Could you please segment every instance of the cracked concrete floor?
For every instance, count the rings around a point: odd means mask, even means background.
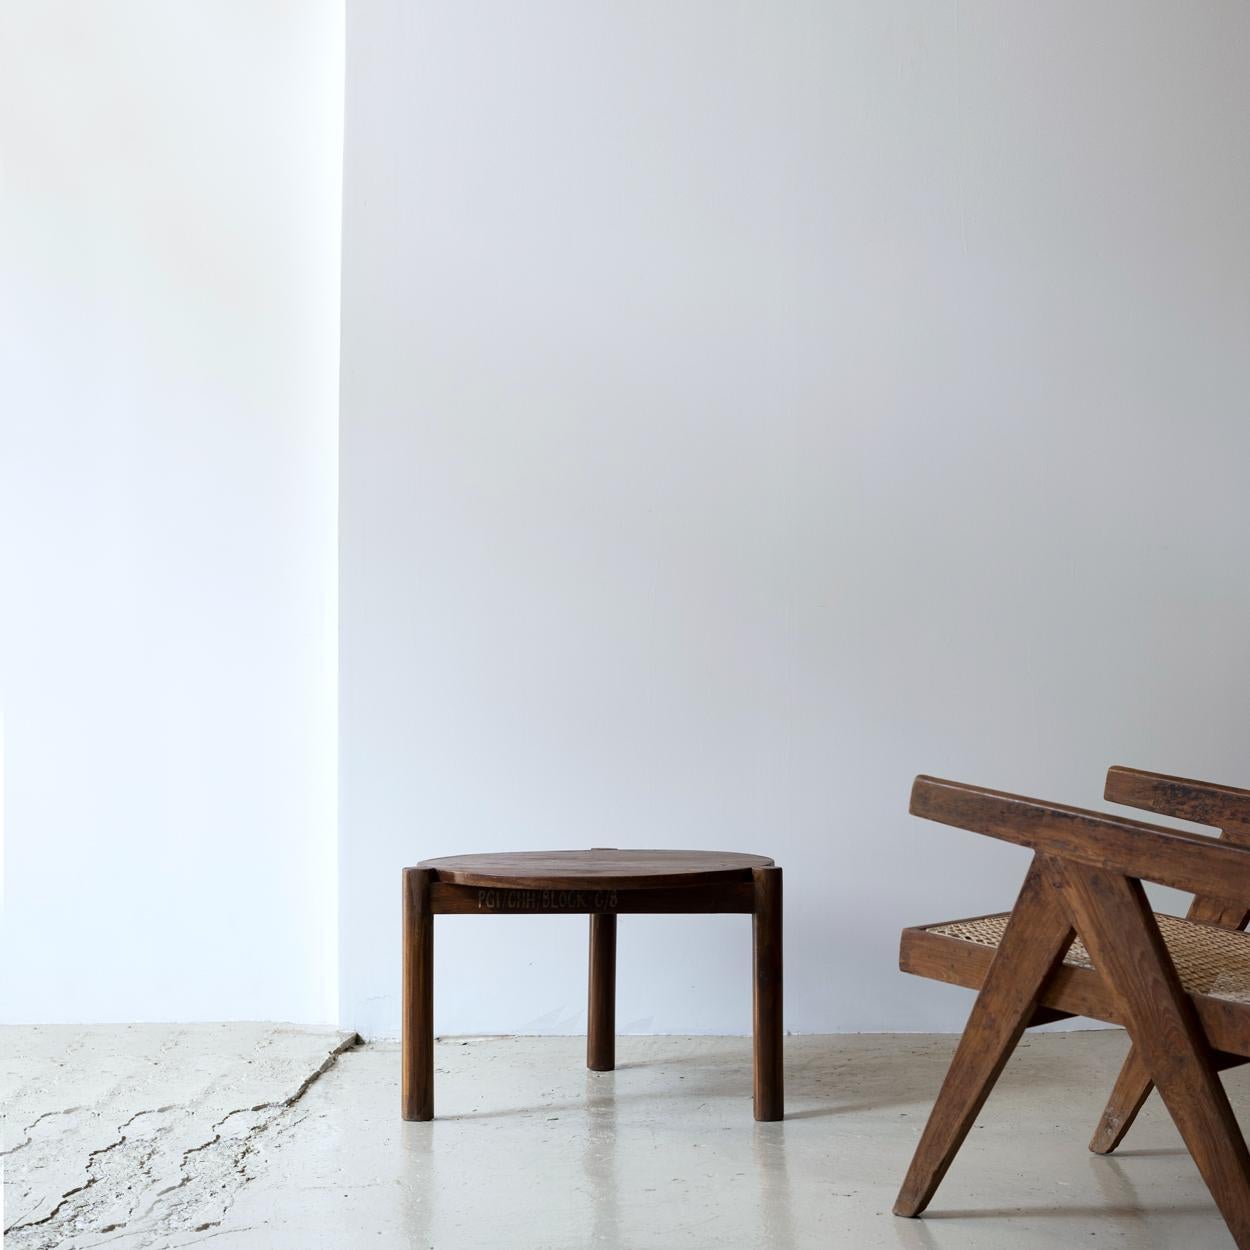
[[[787,1038],[788,1119],[760,1126],[751,1121],[749,1038],[621,1038],[615,1073],[586,1072],[581,1038],[449,1039],[437,1046],[437,1121],[406,1125],[398,1119],[398,1049],[393,1043],[356,1046],[350,1037],[268,1024],[9,1028],[3,1031],[5,1247],[11,1250],[175,1247],[206,1242],[252,1250],[549,1248],[622,1247],[795,1248],[840,1246],[956,1250],[1103,1245],[1122,1250],[1227,1247],[1233,1244],[1165,1112],[1153,1098],[1121,1155],[1105,1160],[1086,1153],[1086,1141],[1127,1045],[1121,1032],[1047,1033],[1027,1038],[990,1101],[925,1220],[901,1221],[888,1211],[954,1044],[951,1037],[897,1036]],[[1235,1107],[1250,1105],[1245,1071],[1227,1076]]]

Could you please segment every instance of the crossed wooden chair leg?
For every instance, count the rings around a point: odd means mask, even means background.
[[[1250,1250],[1250,1155],[1216,1071],[1222,1066],[1206,1040],[1193,1005],[1179,981],[1139,880],[1082,863],[1038,855],[1010,918],[900,1192],[894,1211],[903,1216],[918,1216],[929,1203],[1019,1039],[1041,1004],[1046,985],[1061,963],[1075,934],[1079,934],[1104,982],[1117,999],[1135,1048],[1112,1101],[1135,1111],[1153,1084],[1157,1087],[1239,1247]],[[1121,1136],[1132,1116],[1126,1114],[1116,1132]]]
[[[1155,1087],[1149,1069],[1136,1047],[1132,1045],[1125,1060],[1101,1118],[1088,1147],[1094,1153],[1105,1155],[1112,1153],[1120,1144]]]
[[[1092,1152],[1104,1155],[1112,1153],[1121,1143],[1155,1086],[1148,1067],[1135,1046],[1131,1046],[1089,1147]],[[1244,1056],[1217,1051],[1211,1054],[1212,1065],[1219,1071],[1242,1065],[1250,1061]]]
[[[1121,996],[1133,1046],[1158,1090],[1239,1247],[1250,1247],[1250,1154],[1217,1073],[1217,1067],[1191,1002],[1179,982],[1140,882],[1067,862],[1068,897],[1077,926],[1097,968]]]
[[[914,1217],[926,1209],[1038,1006],[1044,985],[1063,959],[1074,936],[1071,923],[1045,878],[1045,864],[1035,858],[981,991],[977,999],[894,1206],[896,1215]]]
[[[1089,1146],[1090,1151],[1099,1154],[1110,1154],[1120,1145],[1154,1088],[1149,1068],[1134,1044],[1130,1049]],[[1197,898],[1188,910],[1187,918],[1202,923],[1232,930],[1245,930],[1250,917],[1243,905],[1227,903],[1221,900]],[[1215,1062],[1220,1069],[1235,1066],[1248,1061],[1242,1056],[1217,1054]]]
[[[1109,801],[1219,828],[1219,839],[1237,845],[1250,845],[1250,827],[1247,823],[1246,792],[1241,789],[1118,766],[1109,768],[1103,797]],[[1134,1045],[1127,1056],[1089,1147],[1094,1153],[1109,1154],[1119,1146],[1154,1087],[1148,1066]],[[1196,922],[1235,931],[1245,930],[1250,920],[1250,912],[1244,902],[1201,896],[1194,898],[1186,917]],[[1230,1067],[1247,1061],[1241,1056],[1220,1054],[1216,1060],[1219,1067]]]

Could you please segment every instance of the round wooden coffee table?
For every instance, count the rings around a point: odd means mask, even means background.
[[[614,1069],[616,917],[621,914],[694,913],[739,913],[753,916],[754,1116],[759,1121],[783,1118],[782,1021],[782,872],[770,858],[742,853],[672,850],[601,849],[483,854],[432,859],[403,870],[402,1115],[407,1121],[433,1119],[433,919],[435,915],[589,914],[590,919],[587,1066],[599,1072]]]

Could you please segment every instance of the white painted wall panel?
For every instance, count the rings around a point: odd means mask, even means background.
[[[1250,11],[1239,5],[952,3],[457,3],[357,0],[349,7],[342,476],[342,980],[344,1021],[376,1034],[398,1028],[398,869],[427,855],[590,844],[719,847],[772,853],[787,870],[788,1024],[797,1031],[958,1027],[967,1002],[955,991],[902,978],[894,966],[900,926],[1009,905],[1026,866],[1021,852],[906,817],[908,784],[919,770],[1093,805],[1110,762],[1245,781],[1250,429],[1250,164],[1246,160]],[[447,1032],[579,1029],[584,1021],[584,920],[440,921],[438,1021]],[[739,919],[629,918],[621,923],[619,1022],[630,1031],[746,1030],[748,925]]]
[[[6,6],[0,24],[0,680],[5,746],[5,943],[0,999],[6,1020],[333,1019],[336,1014],[336,699],[337,394],[343,37],[342,2],[112,0],[108,5],[49,0]]]

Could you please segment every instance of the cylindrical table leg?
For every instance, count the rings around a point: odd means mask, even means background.
[[[615,914],[592,914],[590,918],[587,1057],[587,1068],[596,1071],[610,1071],[614,1069],[615,1029],[615,978],[617,918]]]
[[[402,954],[403,958],[402,1006],[402,1117],[410,1121],[428,1121],[433,1119],[434,1032],[433,1027],[433,916],[430,905],[431,870],[410,867],[403,872]]]
[[[783,1039],[782,872],[778,866],[753,869],[754,886],[753,949],[754,1118],[758,1121],[774,1121],[783,1119]]]

